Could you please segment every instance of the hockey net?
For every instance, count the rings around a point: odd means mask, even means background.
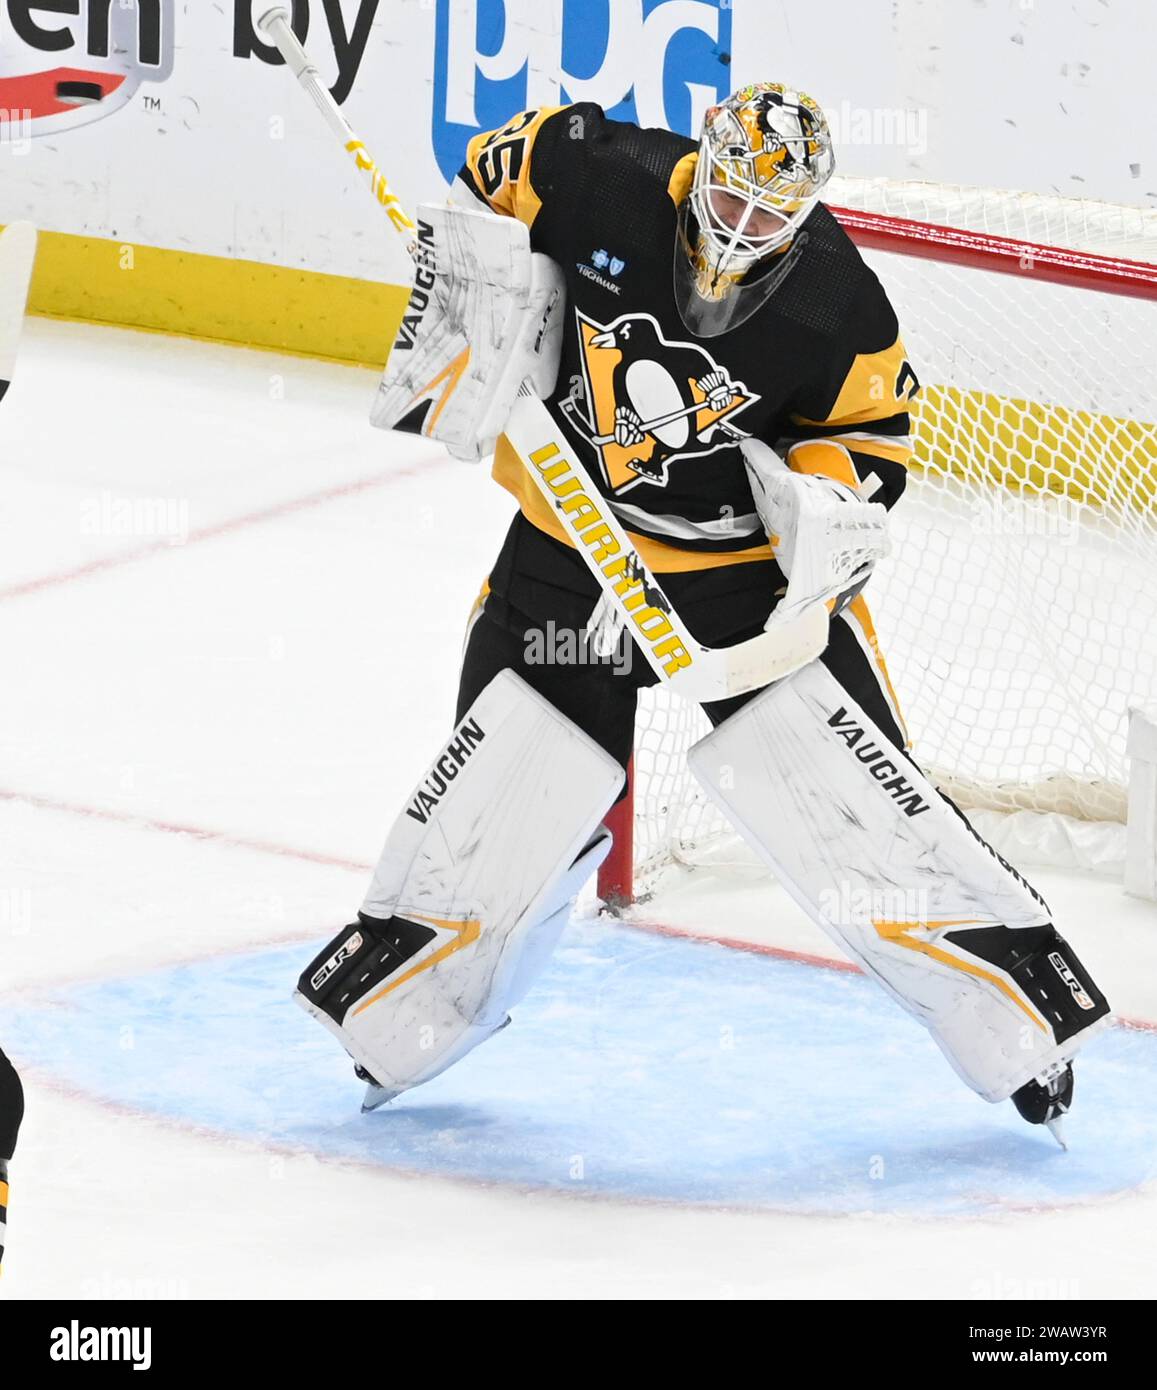
[[[837,179],[830,202],[891,295],[922,390],[912,410],[915,458],[908,490],[892,515],[893,555],[878,568],[866,593],[917,760],[942,789],[971,811],[1052,813],[1085,822],[1124,822],[1126,802],[1126,738],[1129,708],[1153,701],[1157,673],[1157,212],[1059,198],[922,184]],[[754,860],[687,773],[685,752],[710,727],[699,709],[656,687],[640,697],[631,795],[614,817],[617,848],[600,876],[601,897],[628,901],[648,893],[671,863],[754,866]]]

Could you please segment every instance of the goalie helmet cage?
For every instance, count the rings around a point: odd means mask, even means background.
[[[1157,212],[1047,196],[916,183],[835,178],[830,205],[888,289],[921,390],[912,408],[914,459],[907,491],[892,515],[893,555],[882,563],[865,591],[916,758],[935,783],[968,810],[1057,812],[1086,821],[1125,821],[1128,709],[1153,702],[1157,679]],[[628,794],[608,818],[617,843],[598,876],[603,902],[621,906],[645,894],[671,862],[758,871],[720,812],[707,802],[686,769],[685,752],[710,727],[701,711],[658,686],[640,698]]]

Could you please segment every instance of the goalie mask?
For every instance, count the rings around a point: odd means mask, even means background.
[[[675,254],[675,294],[685,325],[699,336],[712,337],[740,324],[759,308],[780,284],[802,248],[802,240],[792,245],[802,224],[813,209],[834,169],[831,135],[823,111],[812,98],[778,84],[762,83],[742,88],[721,105],[710,108],[706,114],[692,186],[680,209]]]

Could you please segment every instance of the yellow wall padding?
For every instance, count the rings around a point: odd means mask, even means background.
[[[381,367],[393,342],[409,290],[404,287],[267,264],[46,231],[41,236],[30,300],[30,312],[47,316],[119,325]]]

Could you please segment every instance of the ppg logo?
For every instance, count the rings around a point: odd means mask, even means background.
[[[438,165],[448,182],[459,172],[468,141],[481,131],[498,127],[521,109],[583,101],[598,102],[610,117],[696,135],[707,107],[723,99],[730,90],[732,0],[437,0],[433,142]]]

